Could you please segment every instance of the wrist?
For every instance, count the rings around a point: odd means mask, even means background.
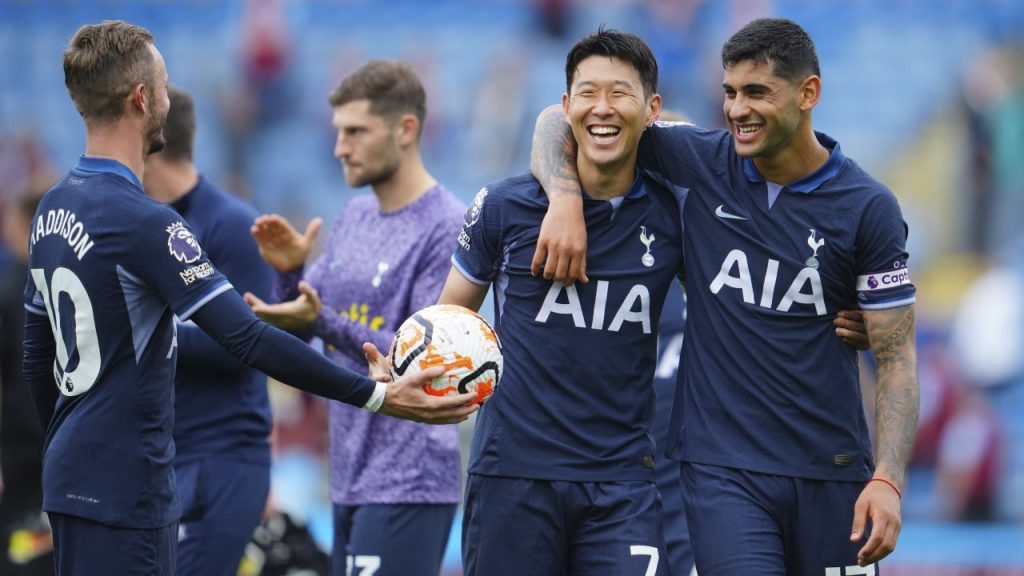
[[[558,188],[555,193],[550,195],[549,204],[553,207],[570,209],[577,211],[582,202],[582,196],[578,193],[573,193],[565,189]]]
[[[375,388],[370,398],[363,406],[364,409],[374,413],[378,412],[383,405],[386,396],[387,388],[387,383],[379,382],[375,382]]]
[[[882,483],[887,485],[895,492],[899,499],[902,499],[902,495],[901,490],[894,482],[885,478],[878,476],[870,478],[867,482],[867,484],[874,482]]]

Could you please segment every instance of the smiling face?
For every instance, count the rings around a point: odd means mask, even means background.
[[[788,147],[804,120],[805,93],[802,86],[816,76],[797,84],[775,75],[771,62],[758,63],[752,60],[743,60],[725,68],[723,84],[724,92],[723,110],[733,137],[737,154],[744,157],[773,158]]]
[[[398,169],[400,163],[399,146],[396,135],[397,125],[370,111],[370,101],[365,99],[352,101],[335,107],[332,122],[338,132],[334,153],[343,165],[347,183],[353,187],[359,187],[376,184],[392,177]]]
[[[579,150],[578,161],[583,169],[588,165],[601,173],[611,173],[624,169],[631,169],[635,162],[638,142],[646,126],[655,120],[660,109],[660,95],[645,95],[640,76],[635,67],[618,58],[594,55],[579,62],[568,94],[563,96],[563,108],[570,122]]]

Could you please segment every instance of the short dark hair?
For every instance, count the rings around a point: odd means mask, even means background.
[[[595,34],[590,35],[577,42],[568,53],[565,68],[567,92],[571,92],[573,78],[580,62],[589,57],[597,55],[620,59],[632,65],[639,74],[646,98],[656,94],[658,86],[658,67],[656,59],[647,43],[636,35],[606,28],[602,25]]]
[[[144,28],[119,20],[109,20],[93,25],[84,25],[77,30],[63,53],[63,65],[67,90],[81,116],[88,122],[118,119],[122,113],[124,99],[136,84],[143,83],[151,88],[156,70],[154,60],[148,47],[153,43],[153,35]]]
[[[805,30],[793,21],[779,18],[762,18],[750,22],[737,32],[722,47],[722,67],[726,68],[748,59],[756,63],[772,63],[774,75],[792,82],[797,82],[811,75],[821,76],[814,43]]]
[[[410,64],[402,61],[375,59],[367,62],[344,77],[328,97],[329,104],[334,108],[358,100],[369,100],[371,113],[393,121],[403,114],[410,113],[415,115],[419,121],[419,136],[422,132],[426,114],[426,94],[420,79]]]
[[[193,99],[189,93],[175,86],[168,86],[168,93],[170,104],[163,131],[166,144],[160,154],[169,161],[191,161],[193,157],[193,148],[196,129],[196,119]]]

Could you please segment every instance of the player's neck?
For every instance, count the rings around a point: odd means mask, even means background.
[[[147,194],[157,201],[168,204],[178,201],[195,187],[199,179],[199,174],[194,164],[188,161],[169,163],[154,159],[146,163],[146,177],[144,184]]]
[[[808,128],[794,135],[793,139],[787,147],[770,157],[766,156],[754,157],[753,162],[759,172],[767,181],[782,185],[787,185],[813,173],[826,163],[829,157],[829,151],[817,139],[812,129]]]
[[[616,165],[598,166],[588,161],[580,154],[577,158],[577,166],[580,183],[584,191],[592,198],[600,200],[606,200],[623,196],[628,192],[636,177],[635,166],[635,153],[632,158]]]
[[[395,173],[389,179],[373,184],[373,190],[378,200],[381,212],[393,212],[405,207],[416,200],[428,190],[437,184],[436,180],[427,172],[418,153],[403,159]]]
[[[103,158],[115,160],[127,166],[141,182],[144,172],[144,145],[142,136],[136,127],[126,122],[115,122],[110,124],[92,127],[87,130],[85,156],[95,158]]]

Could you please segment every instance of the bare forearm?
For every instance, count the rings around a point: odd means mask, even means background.
[[[910,305],[890,310],[867,313],[868,328],[877,367],[876,404],[877,461],[876,473],[890,479],[898,485],[903,487],[906,468],[916,431],[919,412],[919,387],[917,373],[914,306]]]
[[[540,113],[536,124],[532,142],[531,161],[531,170],[550,198],[556,195],[564,194],[574,196],[581,196],[581,190],[578,179],[578,174],[575,163],[576,146],[571,129],[565,119],[564,113],[559,106],[550,106]]]

